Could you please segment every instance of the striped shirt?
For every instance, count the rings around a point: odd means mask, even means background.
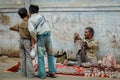
[[[50,31],[50,29],[49,25],[48,25],[46,20],[44,16],[37,13],[34,14],[33,13],[29,19],[28,24],[28,28],[31,35],[35,40],[37,39],[36,36],[41,34],[47,31]]]

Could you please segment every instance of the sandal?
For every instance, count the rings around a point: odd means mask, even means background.
[[[38,75],[35,76],[41,79],[45,79],[46,77],[47,76],[43,76],[39,77]]]
[[[47,75],[47,77],[56,78],[57,76],[53,73],[51,73]]]

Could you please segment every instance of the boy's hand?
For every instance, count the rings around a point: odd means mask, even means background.
[[[34,38],[32,38],[31,41],[32,43],[31,48],[34,48],[36,42]]]
[[[31,48],[34,48],[35,44],[33,44],[32,43]]]

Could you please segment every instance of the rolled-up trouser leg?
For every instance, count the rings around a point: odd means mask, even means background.
[[[77,54],[76,56],[77,62],[77,66],[81,66],[81,58],[80,54]]]

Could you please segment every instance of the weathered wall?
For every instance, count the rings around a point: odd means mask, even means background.
[[[17,5],[8,5],[13,7],[15,8],[8,9],[8,7],[7,5],[1,6],[2,3],[0,3],[1,12],[5,15],[9,17],[9,24],[4,25],[1,21],[0,28],[0,51],[7,49],[5,48],[14,50],[14,47],[17,51],[18,49],[18,40],[19,38],[17,33],[9,31],[8,28],[8,26],[18,22],[20,21],[20,19],[16,12],[18,8],[25,6],[27,9],[30,3],[39,5],[40,7],[40,13],[44,15],[46,15],[45,16],[49,22],[49,24],[51,27],[52,34],[51,39],[52,37],[53,48],[56,50],[63,50],[61,49],[68,51],[74,50],[73,39],[73,34],[74,32],[78,32],[83,39],[84,31],[85,27],[90,26],[94,28],[95,32],[95,37],[99,42],[99,50],[97,54],[98,54],[100,60],[105,54],[110,53],[116,54],[115,55],[116,57],[118,62],[120,61],[119,56],[120,58],[119,52],[120,54],[120,34],[119,36],[120,28],[120,4],[120,0],[10,0],[14,2],[13,3],[9,3],[9,0],[7,0],[8,4],[15,4]],[[4,4],[7,4],[4,0],[2,0]]]
[[[16,12],[19,8],[24,6],[24,0],[0,0],[0,55],[2,54],[6,54],[10,55],[15,54],[12,56],[16,56],[18,54],[19,46],[19,36],[17,32],[9,31],[9,27],[14,24],[18,23],[20,20],[20,19]]]
[[[90,12],[92,13],[84,12],[66,12],[60,12],[56,13],[52,12],[54,13],[42,13],[47,16],[45,17],[48,18],[51,25],[52,34],[53,42],[53,47],[60,50],[62,49],[65,50],[72,50],[74,49],[73,42],[73,34],[74,32],[78,32],[81,36],[83,39],[84,32],[84,28],[88,26],[90,26],[94,28],[95,32],[95,37],[99,42],[99,49],[98,53],[99,59],[107,53],[111,53],[115,54],[118,59],[119,59],[120,45],[120,37],[119,33],[120,29],[120,25],[119,22],[120,18],[119,16],[120,12],[108,12],[110,13],[102,12]]]

